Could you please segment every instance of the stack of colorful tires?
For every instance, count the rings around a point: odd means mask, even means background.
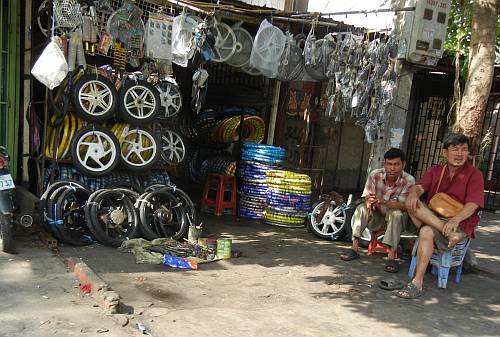
[[[245,143],[242,150],[242,160],[238,169],[238,174],[242,181],[239,188],[239,211],[238,215],[241,217],[256,219],[262,219],[266,205],[267,193],[267,179],[266,172],[272,170],[279,169],[285,158],[286,154],[284,149],[278,147],[249,143]]]
[[[268,224],[285,227],[303,227],[305,222],[306,217],[310,208],[310,200],[312,189],[311,178],[307,175],[284,170],[271,170],[266,172],[267,190],[266,206],[264,214],[264,222]]]

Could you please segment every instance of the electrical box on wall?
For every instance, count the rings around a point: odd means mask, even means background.
[[[406,12],[403,18],[404,34],[403,39],[406,46],[400,49],[403,53],[402,57],[406,58],[410,62],[431,65],[436,65],[438,61],[443,55],[445,41],[451,2],[451,0],[414,0],[415,12]]]

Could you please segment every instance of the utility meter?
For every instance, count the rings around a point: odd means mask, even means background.
[[[414,0],[415,11],[405,12],[403,18],[403,30],[404,34],[401,40],[407,46],[403,46],[404,51],[401,50],[409,62],[431,65],[436,65],[438,60],[442,57],[445,43],[451,0]]]

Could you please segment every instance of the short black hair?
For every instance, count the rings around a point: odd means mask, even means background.
[[[470,141],[468,137],[461,133],[449,133],[445,138],[443,142],[443,149],[447,149],[451,145],[456,145],[467,144],[470,148]]]
[[[384,161],[388,159],[393,159],[400,158],[402,162],[403,161],[406,161],[405,154],[401,149],[395,148],[390,148],[384,155]]]

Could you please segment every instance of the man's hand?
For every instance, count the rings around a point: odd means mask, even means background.
[[[379,201],[375,194],[370,194],[369,196],[365,197],[365,204],[368,209],[373,209],[373,206],[377,204]]]
[[[411,212],[414,213],[416,212],[419,206],[419,199],[418,195],[414,192],[412,190],[408,196],[405,202],[406,209]]]
[[[458,231],[457,230],[459,225],[459,221],[454,218],[452,218],[448,220],[448,221],[444,226],[442,231],[443,235],[447,237],[450,233]]]

